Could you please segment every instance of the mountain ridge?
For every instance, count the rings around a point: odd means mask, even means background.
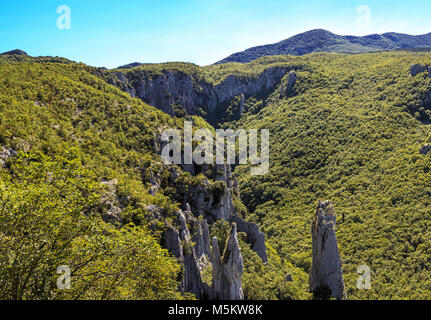
[[[276,43],[252,47],[243,51],[235,53],[215,63],[219,64],[233,62],[237,62],[244,63],[252,61],[263,56],[272,55],[302,55],[310,53],[319,52],[348,53],[359,53],[380,51],[431,47],[431,33],[420,35],[410,35],[401,33],[391,32],[380,34],[372,34],[364,36],[343,35],[338,35],[323,29],[316,29],[301,33]]]

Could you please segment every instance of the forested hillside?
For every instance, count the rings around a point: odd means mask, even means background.
[[[431,80],[426,71],[411,77],[410,66],[419,63],[425,65],[431,62],[429,53],[392,52],[355,55],[318,54],[301,57],[285,57],[275,58],[303,66],[296,71],[298,78],[292,97],[282,98],[277,90],[264,102],[251,97],[245,102],[245,113],[239,121],[225,125],[240,128],[266,128],[271,130],[271,171],[263,177],[249,176],[247,168],[238,167],[234,173],[238,176],[242,201],[252,213],[252,218],[261,224],[270,244],[286,259],[308,272],[311,262],[310,222],[317,199],[330,199],[334,204],[337,217],[337,238],[343,264],[344,277],[349,298],[368,299],[429,299],[431,295],[431,253],[430,248],[431,206],[431,154],[428,147],[431,143],[430,105],[426,98],[431,90]],[[357,267],[366,264],[372,271],[371,290],[356,289]],[[265,106],[255,113],[256,104]]]
[[[301,56],[280,56],[264,57],[247,64],[231,63],[205,67],[182,63],[132,66],[115,70],[96,68],[58,58],[5,55],[0,57],[0,299],[175,299],[204,297],[216,279],[207,260],[209,240],[201,241],[208,223],[209,235],[218,237],[222,260],[230,258],[225,255],[232,221],[237,221],[239,247],[243,261],[242,288],[245,299],[309,299],[308,276],[311,265],[311,224],[317,200],[332,200],[337,217],[337,235],[348,299],[431,299],[431,293],[431,227],[431,147],[431,80],[426,66],[411,75],[410,68],[413,64],[431,65],[431,53],[398,51],[352,55],[320,53]],[[270,171],[264,176],[250,176],[249,165],[233,166],[232,172],[225,166],[195,166],[191,168],[164,164],[160,158],[160,133],[167,128],[183,128],[185,120],[192,120],[195,128],[270,129]],[[71,265],[74,284],[71,290],[58,290],[56,268],[61,265]],[[357,267],[366,264],[372,271],[371,290],[356,289]],[[255,222],[266,237],[266,262],[251,236],[260,236]],[[192,272],[199,278],[187,283],[183,274]],[[241,225],[256,227],[253,232],[240,229]]]
[[[404,50],[409,48],[414,50],[422,48],[431,48],[431,34],[413,35],[391,32],[380,34],[372,34],[364,36],[360,36],[338,35],[326,30],[320,29],[314,29],[288,38],[277,43],[264,45],[251,48],[233,54],[218,62],[216,64],[234,62],[246,63],[264,56],[279,55],[301,55],[320,52],[343,53],[359,53],[401,49]]]
[[[270,85],[275,76],[264,70],[284,69],[284,76],[272,86],[258,86],[255,95],[244,89],[227,103],[220,102],[216,107],[224,121],[215,124],[225,128],[269,129],[271,153],[270,172],[263,176],[250,176],[249,166],[237,166],[234,172],[239,181],[242,202],[251,213],[250,219],[260,224],[267,238],[267,242],[283,258],[302,269],[305,278],[311,266],[311,247],[310,226],[317,201],[327,199],[333,201],[338,219],[337,230],[348,297],[363,299],[416,299],[429,298],[431,286],[429,239],[430,235],[430,190],[431,99],[431,80],[426,66],[431,64],[431,55],[426,52],[395,51],[352,55],[318,53],[302,56],[282,56],[264,57],[245,64],[229,63],[199,68],[194,66],[192,70],[172,64],[156,65],[153,69],[163,76],[174,70],[189,74],[198,88],[212,82],[220,96],[224,96],[223,84],[236,79],[238,83],[251,83],[261,78]],[[358,290],[355,285],[358,278],[357,267],[367,265],[372,270],[372,290]],[[120,71],[128,78],[136,79],[136,74],[148,73],[151,64]]]
[[[0,61],[1,82],[0,87],[0,142],[2,154],[0,209],[0,298],[5,299],[88,299],[181,298],[177,292],[179,265],[159,244],[156,237],[141,220],[144,216],[146,204],[154,203],[172,210],[174,206],[161,195],[154,197],[147,196],[145,181],[139,180],[143,167],[153,161],[155,154],[152,150],[152,143],[157,126],[174,124],[169,117],[139,101],[134,100],[89,73],[86,66],[50,58],[36,60],[30,59],[17,63],[13,57],[7,56]],[[71,290],[56,290],[57,268],[62,265],[70,265],[74,282]],[[115,206],[122,207],[121,215],[114,215]],[[122,229],[117,225],[120,220],[125,224]],[[138,223],[128,225],[129,220]]]
[[[130,96],[97,76],[103,74],[103,70],[79,64],[60,58],[32,58],[25,55],[4,55],[0,61],[1,86],[0,117],[1,175],[0,214],[0,298],[5,299],[175,299],[194,298],[200,294],[200,286],[212,285],[211,265],[198,272],[192,267],[196,264],[195,239],[204,215],[225,210],[230,217],[245,218],[247,211],[240,202],[235,189],[226,187],[230,177],[214,166],[197,167],[191,173],[175,165],[164,165],[160,156],[162,130],[169,128],[182,129],[185,119],[192,120],[195,128],[210,127],[203,119],[196,117],[174,118]],[[263,262],[253,250],[246,234],[240,231],[238,235],[244,262],[242,285],[245,297],[251,299],[299,298],[308,296],[306,279],[288,287],[283,280],[286,273],[301,274],[300,269],[281,259],[275,251],[268,248],[269,265],[264,266]],[[214,218],[206,217],[211,221],[210,234],[220,239],[220,249],[223,253],[230,226],[224,219],[214,223]],[[71,290],[57,289],[57,267],[68,265],[72,273]],[[165,248],[171,248],[170,236],[178,230],[186,234],[178,244],[181,249],[181,257],[176,257]],[[192,202],[201,198],[212,199],[204,209]]]

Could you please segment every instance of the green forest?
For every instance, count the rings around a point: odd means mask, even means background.
[[[307,285],[311,263],[311,223],[318,200],[329,200],[334,203],[337,220],[336,231],[348,299],[431,299],[431,153],[420,153],[423,147],[431,144],[431,104],[426,101],[431,89],[431,79],[427,71],[411,76],[409,67],[415,64],[431,65],[431,52],[397,51],[355,54],[315,53],[302,56],[278,56],[264,57],[246,64],[229,63],[203,67],[185,63],[147,64],[121,71],[132,77],[151,77],[169,70],[178,70],[193,77],[197,85],[201,80],[215,86],[234,74],[245,80],[254,79],[267,69],[280,67],[295,70],[298,79],[291,93],[283,96],[280,83],[263,95],[246,96],[243,114],[238,115],[238,97],[234,98],[215,127],[237,129],[270,129],[270,170],[265,176],[250,176],[250,165],[233,166],[233,175],[239,182],[232,199],[236,213],[248,221],[257,223],[265,235],[268,261],[264,263],[252,249],[245,233],[238,233],[244,265],[242,284],[245,299],[313,299]],[[41,299],[196,299],[192,294],[180,292],[179,287],[184,270],[181,264],[163,245],[163,233],[176,224],[175,217],[185,193],[199,184],[215,195],[225,192],[226,186],[216,180],[216,168],[206,168],[194,176],[176,166],[164,164],[160,157],[159,134],[166,128],[182,128],[185,120],[193,120],[195,127],[213,128],[204,114],[190,115],[184,112],[170,116],[121,90],[121,86],[111,84],[118,70],[104,70],[60,58],[4,55],[0,60],[0,299],[18,300]],[[59,290],[56,285],[58,277],[57,266],[71,266],[73,286],[70,290]],[[217,236],[222,250],[231,226],[220,219],[210,225],[211,236]],[[370,291],[356,289],[359,265],[368,265],[372,271]],[[154,175],[158,177],[159,187],[156,192],[150,192]],[[156,218],[152,209],[160,208],[161,215]],[[204,280],[211,283],[209,274]]]

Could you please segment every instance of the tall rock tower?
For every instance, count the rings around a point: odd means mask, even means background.
[[[213,268],[213,299],[218,300],[243,300],[244,298],[242,287],[243,260],[240,252],[239,243],[237,236],[237,229],[235,221],[232,225],[229,236],[226,243],[226,247],[223,254],[223,257],[220,256],[217,238],[213,238],[212,255],[211,260]]]
[[[329,201],[321,202],[319,201],[312,225],[312,266],[309,281],[310,289],[314,294],[315,298],[322,299],[329,299],[331,295],[337,299],[343,299],[347,298],[345,290],[345,286],[342,274],[341,262],[335,232],[336,220],[334,208],[333,204]]]

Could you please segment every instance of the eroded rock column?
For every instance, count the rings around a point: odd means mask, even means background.
[[[242,286],[243,260],[240,251],[239,243],[237,235],[237,230],[236,223],[233,223],[227,240],[225,249],[222,257],[220,257],[218,242],[217,238],[213,238],[212,247],[212,254],[211,259],[213,270],[213,295],[212,299],[219,300],[243,300],[244,298]]]
[[[346,299],[345,285],[342,275],[341,261],[337,244],[335,231],[336,221],[335,213],[333,204],[329,201],[321,202],[319,201],[312,225],[312,266],[309,281],[310,289],[314,294],[315,298],[320,299],[329,299],[331,295],[337,299]]]

